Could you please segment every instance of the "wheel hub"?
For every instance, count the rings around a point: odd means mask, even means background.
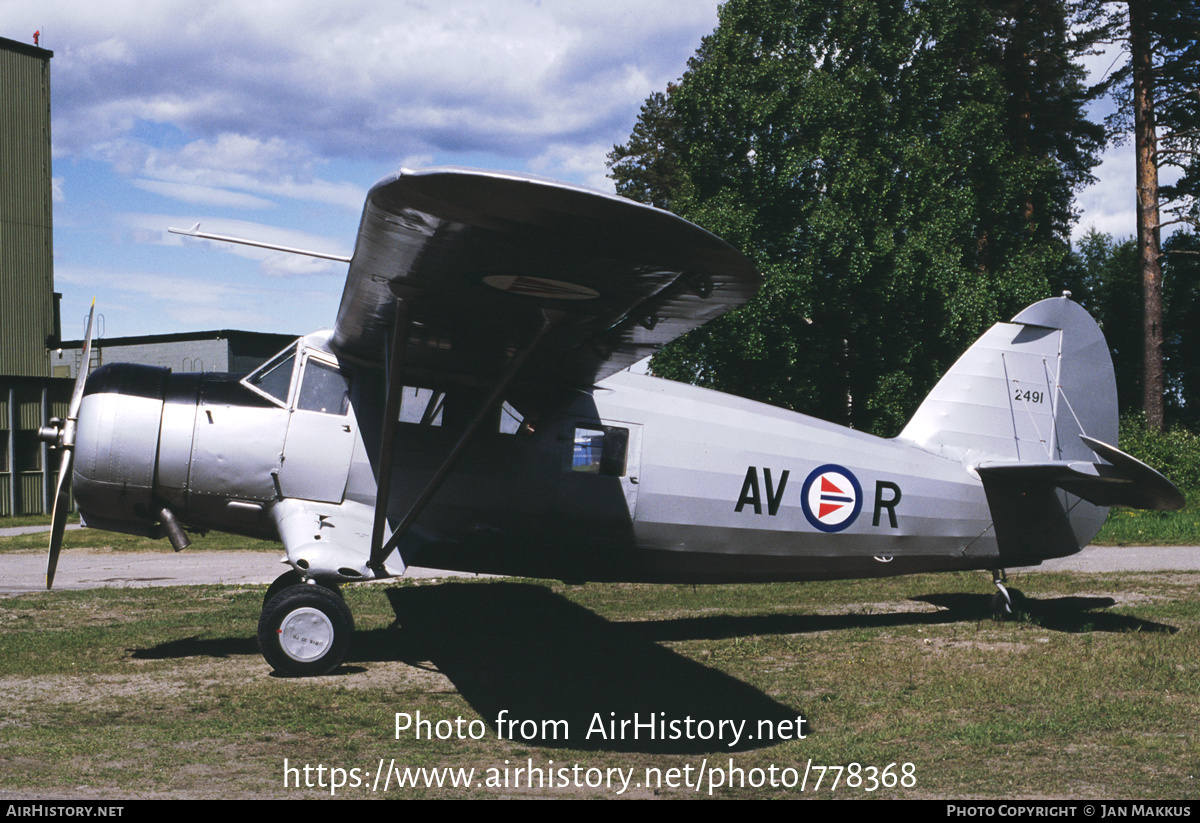
[[[283,620],[278,629],[281,649],[290,658],[298,662],[308,662],[320,659],[329,649],[334,637],[334,628],[328,616],[319,610],[307,606],[290,612]]]

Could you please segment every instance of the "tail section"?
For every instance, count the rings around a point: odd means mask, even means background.
[[[1095,321],[1077,304],[1064,297],[1044,300],[1025,309],[1010,322],[996,324],[954,364],[922,404],[899,438],[961,463],[982,480],[992,515],[994,532],[1003,565],[1021,565],[1076,552],[1096,535],[1111,505],[1173,510],[1183,506],[1183,494],[1159,473],[1116,448],[1118,421],[1115,379],[1106,341]]]
[[[1081,433],[1107,443],[1116,443],[1118,422],[1115,380],[1106,342],[1097,324],[1079,305],[1066,298],[1052,298],[1030,306],[1007,323],[997,323],[956,362],[928,396],[899,437],[929,450],[971,465],[987,460],[1020,461],[1091,460],[1093,454],[1076,436]]]

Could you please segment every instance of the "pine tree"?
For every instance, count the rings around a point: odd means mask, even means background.
[[[1110,134],[1118,136],[1133,132],[1136,161],[1137,236],[1143,291],[1143,407],[1148,425],[1159,430],[1163,427],[1165,386],[1163,355],[1163,285],[1161,227],[1183,222],[1198,226],[1197,195],[1200,191],[1200,41],[1200,12],[1193,0],[1079,0],[1074,9],[1077,22],[1086,29],[1085,37],[1094,42],[1120,42],[1129,59],[1110,76],[1096,90],[1113,95],[1120,107],[1109,121]],[[1159,186],[1159,170],[1165,166],[1175,166],[1184,173],[1174,186]],[[1164,222],[1160,217],[1164,210],[1173,218]]]

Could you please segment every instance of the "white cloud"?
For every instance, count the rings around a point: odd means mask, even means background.
[[[1073,231],[1073,239],[1077,240],[1091,228],[1120,240],[1133,236],[1136,231],[1135,191],[1134,184],[1135,171],[1132,145],[1109,148],[1103,155],[1101,166],[1094,170],[1099,182],[1081,191],[1075,203],[1082,214]]]
[[[43,3],[40,13],[60,44],[54,64],[57,104],[65,107],[59,140],[67,151],[77,152],[93,140],[131,134],[139,120],[168,124],[210,140],[223,133],[253,137],[264,143],[281,134],[322,154],[351,153],[380,158],[420,146],[435,150],[496,147],[527,157],[539,152],[539,140],[563,138],[614,122],[618,110],[626,121],[644,97],[681,73],[686,59],[716,22],[716,1],[666,0],[596,4],[535,3],[524,0],[447,0],[438,4],[359,2],[326,3],[298,2],[280,6],[233,2],[140,4],[116,2],[103,4],[103,14],[75,2]]]
[[[67,266],[56,271],[56,282],[63,286],[82,286],[91,291],[103,291],[108,299],[98,303],[97,312],[105,315],[106,335],[111,336],[125,336],[118,319],[123,315],[140,313],[148,302],[153,301],[173,321],[195,328],[197,318],[205,318],[198,326],[209,325],[209,320],[218,320],[216,327],[237,328],[262,322],[262,312],[255,307],[271,297],[260,290],[172,274],[151,273],[91,267],[81,268]]]
[[[139,242],[173,246],[198,246],[227,253],[250,260],[265,261],[276,256],[297,257],[313,263],[302,266],[290,266],[271,263],[271,273],[292,273],[345,272],[345,264],[335,261],[298,255],[229,242],[186,237],[168,232],[168,228],[190,229],[198,222],[203,232],[321,253],[347,256],[351,253],[344,245],[350,238],[335,239],[288,228],[226,218],[204,218],[198,215],[186,216],[142,213],[120,215],[119,221]]]
[[[644,98],[680,75],[701,39],[715,27],[719,0],[615,0],[574,4],[539,0],[353,0],[247,4],[237,0],[84,3],[80,0],[0,0],[0,16],[13,31],[41,29],[51,60],[56,212],[56,268],[62,283],[81,269],[112,272],[125,265],[160,271],[211,270],[179,282],[162,280],[131,299],[122,275],[99,279],[123,335],[175,331],[205,315],[218,325],[300,331],[332,321],[345,265],[260,250],[188,240],[202,248],[181,250],[182,240],[164,229],[202,221],[204,230],[348,255],[366,187],[397,168],[457,164],[539,172],[611,191],[603,161],[612,144],[627,139]],[[262,299],[217,284],[238,279],[263,283]],[[306,303],[292,297],[308,276],[321,285]],[[243,220],[269,209],[270,220],[291,230]]]
[[[607,166],[605,160],[607,153],[612,150],[612,144],[592,144],[581,146],[575,146],[567,144],[554,144],[529,162],[528,167],[537,174],[555,178],[567,178],[578,181],[582,185],[612,194],[615,190],[614,182],[607,177]]]
[[[137,188],[174,199],[193,204],[237,208],[264,209],[274,205],[271,201],[251,195],[208,186],[159,180],[137,179],[131,182]]]
[[[104,315],[105,336],[125,336],[133,334],[213,328],[261,329],[267,327],[280,331],[300,333],[311,329],[294,329],[297,306],[312,304],[336,306],[338,288],[325,291],[310,289],[281,291],[272,284],[260,286],[219,281],[209,277],[95,267],[65,266],[56,271],[56,280],[64,290],[63,306],[84,305],[87,299],[78,295],[102,292],[106,298],[97,302],[97,313]],[[150,303],[157,307],[159,327],[148,332],[141,327],[141,319]],[[64,307],[64,335],[71,338],[73,325]],[[82,320],[77,334],[82,336]]]
[[[1099,182],[1081,191],[1075,205],[1082,214],[1072,233],[1073,240],[1077,240],[1091,228],[1120,240],[1134,237],[1137,231],[1136,174],[1134,147],[1131,139],[1122,145],[1109,147],[1103,154],[1101,166],[1094,170]],[[1166,185],[1177,180],[1180,175],[1179,170],[1167,167],[1160,170],[1159,185]],[[1163,229],[1163,239],[1180,227],[1171,226]],[[1166,220],[1170,219],[1164,212],[1159,219]]]

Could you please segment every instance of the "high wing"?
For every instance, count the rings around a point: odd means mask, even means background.
[[[518,405],[544,409],[566,388],[589,386],[655,351],[658,347],[752,297],[762,278],[750,261],[721,239],[673,214],[615,196],[558,182],[501,173],[445,168],[401,173],[381,181],[369,191],[332,341],[339,353],[363,360],[383,361],[399,300],[407,330],[402,377],[408,383],[442,389],[460,385],[495,385],[516,352],[533,347],[508,392]]]

